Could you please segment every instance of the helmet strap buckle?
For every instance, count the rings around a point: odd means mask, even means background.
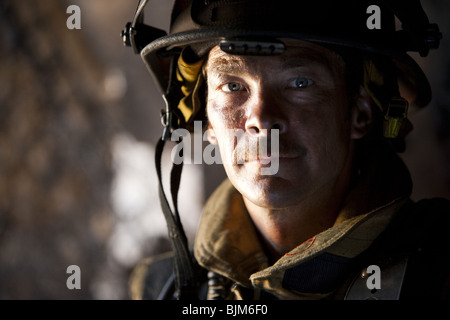
[[[166,112],[165,110],[161,110],[161,123],[163,127],[163,130],[161,138],[165,141],[170,140],[170,135],[173,129],[171,125],[172,119],[172,112]]]
[[[401,97],[397,96],[391,98],[384,116],[384,135],[386,138],[390,138],[394,139],[398,137],[403,121],[407,116],[408,109],[409,105],[408,101]]]

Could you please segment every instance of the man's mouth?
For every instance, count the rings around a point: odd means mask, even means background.
[[[233,156],[233,162],[236,164],[241,164],[253,162],[258,162],[262,164],[269,164],[270,162],[284,160],[290,160],[298,158],[305,153],[303,148],[289,144],[283,144],[274,146],[272,143],[263,146],[259,143],[247,144],[242,143],[237,145],[234,151]]]

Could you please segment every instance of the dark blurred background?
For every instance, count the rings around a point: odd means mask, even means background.
[[[168,249],[165,225],[159,206],[153,156],[154,146],[161,132],[159,112],[164,106],[161,97],[139,57],[121,44],[120,31],[133,16],[137,2],[132,0],[21,0],[0,0],[0,299],[129,299],[127,280],[130,272],[139,259]],[[407,150],[402,156],[409,167],[415,184],[413,195],[414,200],[438,196],[450,198],[450,27],[449,18],[450,2],[445,0],[422,0],[432,22],[438,23],[444,35],[440,50],[432,52],[428,60],[419,60],[429,78],[434,91],[433,101],[427,109],[409,115],[415,129],[407,138]],[[202,205],[214,187],[224,176],[220,166],[187,165],[182,179],[180,208],[189,238],[193,238]],[[155,5],[145,13],[153,25],[167,30],[171,0],[154,0]],[[77,4],[81,10],[81,30],[69,30],[66,26],[67,6]],[[66,286],[68,265],[78,265],[81,270],[81,290],[69,290]]]

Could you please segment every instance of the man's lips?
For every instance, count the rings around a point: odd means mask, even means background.
[[[262,157],[257,156],[253,156],[246,159],[245,158],[245,162],[253,162],[270,163],[271,161],[278,160],[291,160],[299,158],[301,156],[298,154],[283,154],[281,155],[274,155],[260,156]]]

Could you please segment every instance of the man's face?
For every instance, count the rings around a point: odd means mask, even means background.
[[[211,50],[205,69],[207,81],[207,110],[210,132],[210,142],[218,144],[226,172],[231,182],[244,197],[256,205],[269,208],[282,208],[300,203],[311,195],[334,187],[348,176],[352,156],[351,117],[352,110],[347,94],[344,71],[344,64],[341,58],[327,49],[303,41],[289,41],[285,52],[277,56],[235,56],[222,52],[218,46]],[[261,169],[270,166],[266,160],[278,156],[278,171],[272,175],[261,175]],[[268,156],[242,151],[259,143],[268,143]],[[279,154],[270,154],[270,148],[278,142]],[[278,130],[279,141],[272,141],[274,128]],[[237,136],[236,131],[243,133]]]

